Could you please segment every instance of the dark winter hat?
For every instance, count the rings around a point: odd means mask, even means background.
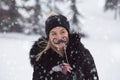
[[[46,31],[47,38],[49,38],[49,34],[52,29],[58,26],[64,27],[68,32],[69,34],[70,30],[69,32],[70,29],[70,26],[68,21],[66,17],[62,15],[53,15],[47,18],[49,19],[46,20],[45,27],[45,33]]]

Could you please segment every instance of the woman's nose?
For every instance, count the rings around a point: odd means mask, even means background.
[[[57,37],[58,40],[62,39],[62,35],[60,34],[58,34]]]

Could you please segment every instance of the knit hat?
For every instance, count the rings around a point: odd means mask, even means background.
[[[62,15],[53,15],[49,17],[48,18],[45,23],[45,30],[47,37],[48,38],[49,38],[49,34],[52,29],[58,26],[64,27],[68,32],[69,34],[70,30],[69,32],[70,28],[70,26],[68,21],[66,17]]]

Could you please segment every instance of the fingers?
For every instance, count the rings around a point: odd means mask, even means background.
[[[68,63],[63,63],[63,66],[68,70],[66,71],[71,72],[72,68]]]

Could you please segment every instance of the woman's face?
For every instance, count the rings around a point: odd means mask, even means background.
[[[65,46],[65,45],[68,41],[68,33],[66,29],[63,27],[59,26],[54,28],[50,31],[49,37],[51,42],[53,46],[60,50],[62,50]]]

